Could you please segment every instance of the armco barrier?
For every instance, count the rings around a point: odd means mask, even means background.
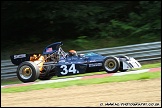
[[[92,52],[107,56],[115,56],[124,55],[128,56],[133,57],[140,62],[144,61],[148,61],[161,59],[161,42],[150,42],[152,43],[147,43],[139,44],[124,46],[108,48],[96,49],[92,50],[78,51],[77,51],[79,54],[82,53]],[[13,65],[10,60],[1,60],[1,79],[15,78],[16,76],[16,72],[17,66]]]

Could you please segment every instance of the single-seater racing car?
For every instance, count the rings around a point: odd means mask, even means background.
[[[136,60],[132,57],[124,56],[103,56],[99,54],[91,52],[83,54],[77,54],[75,50],[72,50],[68,52],[70,53],[65,53],[61,46],[64,44],[61,42],[56,42],[49,45],[44,49],[42,54],[37,53],[31,54],[21,54],[11,55],[10,57],[13,64],[18,65],[16,73],[19,80],[25,83],[28,82],[33,82],[38,79],[43,80],[48,80],[52,78],[54,76],[58,76],[58,77],[70,75],[82,74],[90,72],[106,71],[108,73],[114,73],[119,71],[122,72],[126,71],[133,68],[140,68],[141,64]]]

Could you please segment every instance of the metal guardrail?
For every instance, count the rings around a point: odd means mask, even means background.
[[[144,61],[148,61],[161,59],[161,42],[153,42],[151,43],[147,43],[131,45],[118,47],[106,48],[90,50],[80,51],[76,51],[79,53],[77,54],[84,53],[92,52],[96,53],[106,56],[114,56],[125,55],[131,57],[133,57],[140,62]],[[17,66],[13,65],[11,61],[12,60],[1,60],[1,79],[5,79],[18,77],[16,76],[16,72]]]

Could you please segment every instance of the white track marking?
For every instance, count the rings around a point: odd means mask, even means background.
[[[83,78],[81,77],[77,77],[73,78],[68,78],[64,79],[66,78],[63,79],[51,80],[42,81],[34,83],[35,84],[43,84],[57,82],[63,82],[73,80],[77,80]]]
[[[115,73],[111,76],[118,76],[130,74],[137,74],[147,72],[151,69],[142,69],[144,70],[139,70],[126,72]]]

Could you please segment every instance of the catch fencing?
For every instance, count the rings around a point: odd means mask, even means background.
[[[134,57],[136,60],[140,62],[147,61],[157,60],[161,59],[161,41],[159,42],[155,42],[139,44],[123,46],[118,47],[106,48],[90,50],[80,51],[76,51],[79,53],[77,54],[92,52],[100,54],[106,56],[119,56],[123,55],[125,56]],[[12,64],[11,60],[1,60],[1,79],[15,78],[16,76],[16,72],[17,66]]]

